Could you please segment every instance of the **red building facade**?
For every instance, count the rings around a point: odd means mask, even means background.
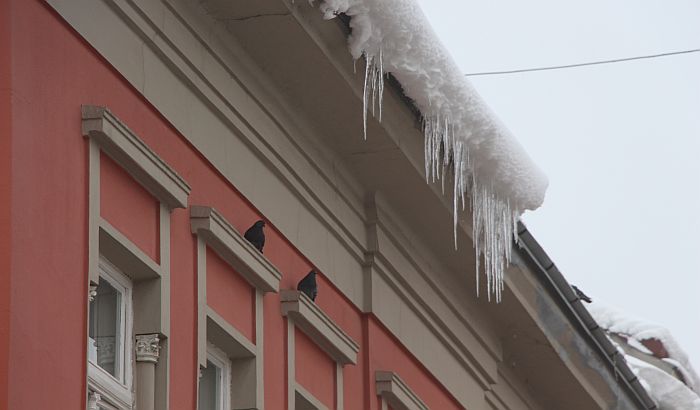
[[[470,280],[454,273],[412,276],[413,270],[443,269],[447,261],[410,233],[411,222],[383,222],[379,197],[361,205],[353,216],[334,204],[341,181],[328,196],[314,184],[326,163],[286,157],[290,151],[276,143],[274,126],[292,134],[304,126],[289,126],[274,99],[237,80],[245,104],[228,108],[225,100],[238,91],[213,86],[205,93],[181,93],[156,79],[160,76],[195,89],[200,81],[217,82],[222,75],[213,65],[198,69],[198,79],[160,69],[158,61],[193,58],[175,47],[186,33],[215,49],[215,39],[205,39],[194,27],[207,16],[188,11],[188,2],[135,2],[4,0],[0,2],[0,156],[1,245],[0,310],[0,407],[14,410],[43,408],[234,409],[455,409],[556,408],[571,398],[570,408],[603,408],[617,399],[605,366],[578,359],[588,353],[549,330],[546,319],[533,311],[538,285],[525,279],[513,279],[500,307],[473,300],[472,284],[451,290],[449,284]],[[258,219],[267,221],[264,255],[242,239],[242,233]],[[294,290],[298,281],[314,268],[318,271],[319,295],[314,303]],[[508,341],[514,334],[531,336],[547,346],[540,359],[528,359],[528,348]],[[278,69],[266,67],[269,56],[250,53],[266,76],[275,77]],[[316,11],[304,5],[270,2],[304,14],[296,24]],[[432,208],[439,207],[429,192],[417,190],[415,198]],[[235,113],[229,118],[212,108],[214,99]],[[133,45],[120,29],[138,33],[143,43]],[[579,335],[569,320],[559,320],[567,335]],[[389,115],[404,103],[394,96],[387,104]],[[138,23],[156,16],[163,19],[158,27]],[[252,35],[243,27],[231,30],[245,39]],[[545,392],[553,379],[563,392]],[[208,128],[219,117],[229,128]],[[448,226],[449,211],[445,209],[438,225]],[[320,156],[339,142],[317,147]],[[352,258],[337,249],[359,248]],[[510,325],[505,317],[528,318]],[[301,191],[290,201],[285,191]],[[399,196],[386,194],[395,207]],[[361,106],[354,95],[354,112]],[[335,61],[331,51],[324,58]]]

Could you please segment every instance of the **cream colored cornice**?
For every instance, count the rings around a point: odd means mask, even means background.
[[[388,371],[379,371],[375,372],[376,390],[377,394],[390,405],[395,410],[430,410],[427,406],[405,383],[396,373]]]
[[[306,334],[340,364],[356,364],[359,345],[353,340],[336,324],[313,302],[304,293],[294,290],[283,290],[280,294],[282,315],[292,319],[296,327]]]
[[[255,287],[265,292],[277,292],[282,275],[263,254],[256,249],[220,214],[213,208],[205,206],[192,206],[190,209],[192,233],[197,234],[213,249],[240,274]]]
[[[108,155],[118,163],[158,199],[172,208],[186,208],[188,196],[191,190],[190,186],[121,121],[105,107],[86,105],[82,105],[82,132],[84,136],[96,142],[104,153]]]

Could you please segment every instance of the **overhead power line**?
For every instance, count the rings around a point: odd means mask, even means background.
[[[698,49],[692,49],[656,54],[606,60],[597,61],[573,64],[554,66],[540,67],[520,69],[500,71],[494,71],[470,73],[465,74],[465,76],[477,76],[494,75],[509,74],[529,72],[554,70],[596,65],[609,64],[623,62],[646,59],[650,59],[685,54],[700,52],[700,48]]]

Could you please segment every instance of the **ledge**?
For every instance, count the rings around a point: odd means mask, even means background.
[[[279,284],[282,274],[227,221],[213,208],[204,206],[192,206],[190,212],[192,233],[197,234],[228,263],[251,284],[256,288],[264,292],[279,292]]]
[[[427,405],[400,379],[396,373],[387,371],[377,371],[375,374],[376,388],[377,394],[383,398],[394,410],[428,410]]]
[[[171,208],[186,208],[188,196],[191,189],[185,181],[122,122],[105,107],[86,105],[82,105],[82,132],[84,136],[96,142],[104,152],[123,167],[129,174],[146,188],[153,195]]]
[[[147,255],[136,245],[104,219],[100,217],[99,222],[99,252],[107,259],[114,262],[118,261],[119,268],[125,272],[135,281],[146,280],[155,278],[159,278],[163,276],[161,267]]]
[[[356,364],[359,346],[314,303],[304,293],[294,290],[282,290],[281,295],[281,305],[282,315],[293,319],[294,325],[300,329],[331,356],[334,360],[342,365],[351,364]]]
[[[328,408],[319,401],[319,400],[297,383],[295,386],[295,410],[328,410]]]
[[[213,342],[216,346],[220,348],[226,353],[228,357],[236,359],[250,357],[255,357],[257,353],[255,345],[251,342],[229,323],[210,307],[207,307],[207,321],[206,325],[207,331],[207,339]]]

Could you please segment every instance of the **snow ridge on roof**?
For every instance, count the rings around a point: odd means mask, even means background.
[[[459,69],[432,29],[419,6],[414,0],[324,0],[319,6],[325,17],[331,19],[341,12],[351,16],[352,33],[349,39],[349,51],[356,60],[364,55],[366,62],[364,103],[365,107],[365,135],[368,108],[378,106],[378,118],[381,122],[381,105],[384,73],[391,73],[400,83],[406,95],[413,100],[423,117],[425,141],[425,156],[426,178],[433,181],[450,176],[453,180],[455,239],[459,202],[463,210],[468,197],[473,215],[473,236],[478,261],[484,256],[488,296],[495,295],[498,302],[503,286],[503,273],[510,260],[512,239],[516,234],[516,223],[523,211],[536,209],[542,204],[548,183],[546,178],[503,124],[498,120]],[[477,294],[478,288],[479,269],[477,265]]]
[[[664,327],[629,315],[611,307],[602,306],[596,303],[589,306],[589,311],[599,325],[610,332],[622,334],[634,339],[638,342],[648,339],[656,339],[660,341],[668,353],[670,359],[676,362],[680,368],[690,388],[699,393],[700,393],[700,380],[691,363],[688,356],[668,330]]]
[[[654,365],[626,354],[616,342],[612,341],[624,355],[625,359],[632,370],[642,383],[661,410],[700,410],[700,381],[690,362],[688,357],[667,329],[662,326],[632,317],[616,309],[596,303],[587,308],[600,327],[611,333],[624,335],[628,337],[628,344],[643,353],[651,355],[652,351],[647,352],[637,346],[643,341],[649,339],[656,339],[660,341],[668,353],[669,358],[663,360],[671,363],[680,370],[687,385]]]

